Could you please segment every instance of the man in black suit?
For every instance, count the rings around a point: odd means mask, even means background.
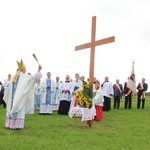
[[[132,105],[132,92],[127,86],[127,82],[124,83],[124,88],[123,92],[125,96],[124,108],[127,109],[131,109]],[[128,77],[128,81],[129,79],[131,77]]]
[[[113,85],[114,97],[114,109],[117,109],[115,108],[119,109],[120,105],[120,101],[123,91],[123,89],[122,84],[119,83],[119,79],[116,79],[116,84]]]
[[[137,88],[138,90],[138,94],[137,105],[137,109],[141,108],[140,107],[141,102],[142,100],[142,109],[144,109],[145,103],[145,90],[146,92],[148,88],[148,84],[145,83],[145,78],[142,78],[142,82],[138,84]]]

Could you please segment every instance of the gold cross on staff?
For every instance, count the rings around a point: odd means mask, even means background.
[[[91,42],[89,43],[84,44],[76,46],[75,47],[75,51],[81,50],[82,49],[91,48],[90,55],[90,67],[89,76],[90,84],[91,88],[93,85],[94,71],[94,67],[95,51],[95,46],[101,45],[113,42],[115,41],[115,37],[114,36],[112,37],[107,38],[95,41],[97,40],[95,40],[96,32],[96,16],[93,16],[92,19],[92,23],[91,38]]]

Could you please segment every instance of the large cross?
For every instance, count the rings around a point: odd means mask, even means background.
[[[112,37],[107,38],[95,41],[97,40],[95,40],[96,32],[96,16],[92,17],[92,23],[91,38],[91,42],[89,43],[84,44],[77,46],[75,46],[75,50],[77,51],[78,50],[89,48],[91,48],[90,55],[90,67],[89,76],[90,84],[91,88],[93,85],[94,71],[94,67],[95,51],[95,46],[101,45],[113,42],[115,41],[115,37],[114,36]]]

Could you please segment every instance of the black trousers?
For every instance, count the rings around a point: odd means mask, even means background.
[[[114,109],[117,109],[115,108],[119,109],[120,105],[120,96],[114,96]]]
[[[70,101],[65,100],[61,100],[59,105],[58,114],[67,115],[68,115],[69,110],[70,106]]]
[[[2,93],[0,93],[0,105],[3,105],[4,108],[6,108],[6,104],[4,100],[3,99],[4,94]]]
[[[144,110],[145,104],[145,99],[142,99],[141,101],[141,95],[138,95],[137,103],[137,107],[139,110],[141,103],[142,100],[142,107]]]
[[[125,109],[129,108],[127,109],[131,109],[132,105],[132,96],[130,95],[126,96],[125,95],[125,100],[124,107]]]
[[[103,110],[104,111],[109,111],[111,108],[111,98],[104,96]]]

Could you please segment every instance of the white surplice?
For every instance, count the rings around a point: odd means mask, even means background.
[[[15,129],[16,128],[23,128],[24,126],[24,122],[25,114],[27,114],[31,113],[34,109],[34,87],[36,79],[40,79],[41,77],[41,73],[39,72],[33,75],[23,74],[25,73],[20,72],[18,81],[17,81],[15,94],[13,96],[13,84],[11,81],[7,88],[4,95],[4,101],[5,101],[7,105],[6,112],[6,127],[9,128]]]

